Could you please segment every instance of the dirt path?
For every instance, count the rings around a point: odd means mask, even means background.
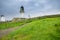
[[[24,24],[24,25],[12,28],[9,28],[4,30],[0,30],[0,38],[1,38],[6,35],[7,35],[11,32],[19,28],[21,28],[25,26],[26,25],[28,24]]]

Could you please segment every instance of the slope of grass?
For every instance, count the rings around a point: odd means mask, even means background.
[[[60,40],[60,17],[55,17],[57,18],[48,18],[42,19],[32,22],[27,25],[26,25],[22,28],[20,30],[20,28],[12,32],[8,35],[3,37],[3,38],[0,39],[3,40]]]
[[[28,20],[23,20],[15,22],[0,22],[0,30],[7,29],[7,28],[11,28],[23,25],[24,24],[31,22],[33,20],[30,20],[26,19]]]
[[[11,28],[22,25],[23,24],[25,23],[22,22],[3,22],[5,23],[0,23],[0,30],[7,29],[7,28]]]

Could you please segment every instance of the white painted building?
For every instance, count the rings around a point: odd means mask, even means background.
[[[6,20],[5,21],[5,17],[6,16],[2,15],[0,17],[0,22],[5,22]]]
[[[24,7],[22,5],[20,8],[20,17],[23,18],[24,18],[24,15],[25,11],[24,13]]]

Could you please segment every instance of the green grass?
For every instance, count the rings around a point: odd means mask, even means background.
[[[42,19],[29,23],[29,24],[24,26],[24,27],[20,29],[20,28],[12,32],[8,35],[1,38],[1,40],[60,40],[60,17],[55,17],[57,18],[48,18]]]
[[[7,29],[7,28],[11,28],[22,25],[23,24],[25,23],[15,22],[6,22],[4,23],[0,23],[0,30]]]
[[[26,20],[20,20],[22,21],[12,22],[0,22],[0,30],[7,29],[7,28],[11,28],[23,25],[24,24],[31,22],[31,19],[30,21]]]
[[[9,28],[17,27],[27,23],[29,23],[33,21],[38,20],[33,18],[31,19],[26,19],[18,21],[12,22],[0,22],[0,30],[6,29]]]

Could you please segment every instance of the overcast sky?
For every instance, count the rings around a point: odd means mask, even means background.
[[[25,16],[23,17],[28,17],[26,16],[31,15],[31,17],[38,16],[40,16],[48,14],[59,14],[60,12],[60,0],[0,0],[0,15],[4,15],[6,18],[7,19],[11,19],[15,17],[20,17],[20,12],[19,14],[20,8],[20,6],[23,5],[25,9]]]

